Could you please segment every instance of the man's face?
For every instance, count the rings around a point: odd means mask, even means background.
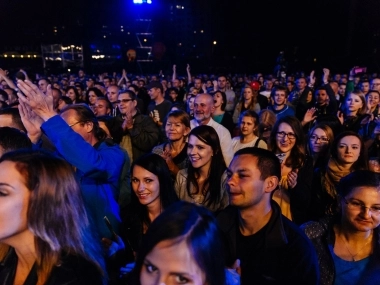
[[[371,83],[371,89],[375,90],[380,91],[380,79],[376,78],[377,79],[373,79]]]
[[[118,99],[118,91],[119,91],[117,87],[115,86],[110,86],[109,88],[108,86],[107,92],[107,96],[109,100],[111,103],[115,103]]]
[[[111,84],[111,82],[109,78],[105,78],[103,81],[104,84],[106,88],[110,86],[109,85]]]
[[[307,84],[305,78],[299,78],[298,80],[297,78],[296,85],[299,90],[304,90]]]
[[[194,87],[199,90],[200,88],[201,90],[202,84],[201,79],[195,79],[194,82]]]
[[[273,82],[269,80],[266,80],[264,84],[265,85],[265,89],[268,91],[270,91],[271,90],[273,86]]]
[[[42,79],[43,80],[39,80],[38,85],[39,89],[43,92],[46,93],[47,91],[47,86],[48,84],[46,80]]]
[[[194,116],[198,123],[198,124],[202,125],[203,124],[207,124],[209,121],[213,111],[214,111],[214,105],[212,96],[205,94],[201,94],[196,96],[194,103]]]
[[[368,93],[368,92],[370,88],[370,83],[368,82],[362,82],[360,86],[361,91],[365,94]]]
[[[257,166],[257,158],[248,154],[242,154],[234,157],[227,170],[227,180],[230,205],[235,206],[241,209],[249,208],[269,201],[270,197],[265,191],[266,181],[260,178],[261,174]]]
[[[326,90],[318,90],[315,95],[315,97],[317,104],[321,106],[327,104],[329,98],[327,93]]]
[[[84,77],[84,71],[83,70],[79,70],[78,75],[81,79],[82,78]]]
[[[274,101],[276,105],[284,105],[286,102],[286,92],[282,90],[277,90],[275,93],[274,97]]]
[[[71,109],[64,112],[60,115],[65,122],[70,126],[71,126],[72,130],[81,135],[84,140],[88,142],[90,141],[90,137],[93,136],[91,132],[93,127],[93,123],[91,122],[80,122],[76,111],[72,109]]]
[[[153,101],[157,99],[159,95],[160,89],[158,88],[152,87],[154,88],[149,89],[148,91],[149,97],[150,95],[151,100],[153,100]]]
[[[220,76],[222,77],[219,77],[217,82],[218,86],[218,89],[224,89],[226,88],[227,80],[224,76]]]
[[[133,100],[131,99],[129,94],[127,93],[121,93],[118,97],[119,102],[118,105],[120,112],[123,115],[130,115],[134,113],[135,112],[136,104],[137,104],[136,100]]]
[[[344,84],[340,84],[339,86],[338,93],[340,96],[344,96],[346,89],[346,85]]]
[[[108,106],[104,100],[96,100],[94,107],[94,112],[96,116],[104,116],[109,114],[110,113],[110,109],[106,107]]]

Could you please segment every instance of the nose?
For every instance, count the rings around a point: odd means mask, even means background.
[[[145,188],[145,184],[143,182],[139,182],[138,187],[138,191],[143,191]]]
[[[231,187],[235,186],[236,185],[236,181],[235,180],[234,175],[232,175],[228,177],[227,180],[227,184]]]

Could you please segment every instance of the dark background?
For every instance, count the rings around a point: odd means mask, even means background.
[[[186,63],[190,63],[194,72],[236,72],[240,73],[255,72],[272,72],[279,52],[283,50],[289,72],[302,70],[308,72],[312,69],[330,68],[334,72],[347,72],[353,66],[366,66],[370,72],[378,72],[380,68],[380,0],[302,0],[286,1],[274,0],[258,1],[238,0],[234,1],[220,0],[185,0],[181,1],[161,0],[153,0],[153,4],[137,6],[132,4],[132,0],[99,1],[81,0],[50,1],[44,0],[2,0],[0,4],[0,29],[1,33],[0,54],[13,49],[41,51],[41,44],[74,44],[83,45],[85,57],[84,66],[86,70],[96,72],[101,69],[109,71],[125,67],[136,72],[157,72],[161,69],[169,73],[173,64],[177,64],[179,70],[185,72]],[[134,33],[137,28],[135,18],[148,18],[152,20],[148,29],[152,35],[152,42],[161,43],[167,48],[159,59],[153,57],[151,63],[138,65],[127,62],[126,51],[136,45]],[[108,63],[93,63],[89,56],[89,45],[117,44],[120,48],[121,59]],[[42,69],[41,60],[30,62],[0,58],[0,66],[10,69],[18,67]],[[178,5],[183,5],[187,14],[185,19],[180,10],[172,8]],[[202,35],[198,34],[201,29],[205,31]],[[125,32],[119,32],[122,25]],[[213,40],[217,41],[217,45],[212,45]],[[55,26],[58,33],[53,32]],[[127,30],[132,34],[126,35]]]

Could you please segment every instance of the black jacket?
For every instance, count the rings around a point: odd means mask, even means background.
[[[54,267],[45,285],[102,285],[103,283],[102,275],[95,265],[82,257],[71,255],[66,255],[61,257],[61,264]],[[18,258],[13,248],[11,248],[4,260],[0,264],[0,281],[2,285],[13,285],[17,266]],[[33,285],[37,284],[37,270],[35,263],[23,285]]]
[[[248,268],[241,262],[242,273],[241,280],[241,285],[252,284],[319,284],[319,274],[318,263],[315,251],[310,241],[300,229],[292,222],[282,215],[278,204],[272,201],[272,214],[270,219],[266,226],[265,233],[264,245],[252,252],[252,259],[256,261],[252,268]],[[239,213],[237,208],[229,206],[217,215],[217,219],[225,244],[225,254],[227,262],[227,266],[231,266],[235,260],[239,258],[237,255],[237,232],[239,229],[238,218]]]

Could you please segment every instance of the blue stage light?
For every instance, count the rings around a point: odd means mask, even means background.
[[[133,3],[136,4],[152,4],[152,0],[133,0]]]

